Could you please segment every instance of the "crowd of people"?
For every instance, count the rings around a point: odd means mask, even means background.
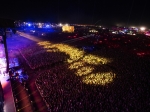
[[[95,51],[91,52],[91,56],[85,53],[81,58],[75,58],[79,60],[74,60],[70,62],[66,62],[70,58],[65,53],[61,52],[59,47],[55,48],[51,48],[49,52],[47,51],[48,49],[35,45],[20,49],[22,55],[32,69],[39,68],[43,66],[47,66],[47,71],[41,71],[37,74],[35,83],[40,94],[43,99],[48,107],[49,111],[56,111],[54,112],[65,111],[71,112],[80,111],[78,112],[85,111],[128,111],[141,111],[148,112],[150,109],[150,95],[148,91],[149,85],[150,83],[149,78],[149,70],[147,61],[143,60],[136,56],[126,53],[122,50],[130,50],[126,44],[126,43],[130,43],[131,47],[136,45],[131,43],[138,39],[133,37],[129,39],[129,38],[122,37],[120,38],[113,38],[109,39],[105,38],[100,39],[94,42],[99,42],[99,44],[104,44],[107,46]],[[112,41],[117,41],[120,46],[121,50],[111,49],[113,45]],[[66,48],[65,51],[69,54],[74,51]],[[105,62],[106,59],[110,59],[112,61]],[[103,60],[99,61],[99,59],[102,55]],[[73,53],[75,57],[79,55],[78,54]],[[61,61],[62,63],[57,65],[56,63]],[[145,40],[141,41],[138,42],[142,43],[146,41]],[[98,56],[98,58],[93,58],[92,56]],[[87,67],[87,69],[82,69],[83,67]],[[98,73],[102,73],[103,74],[94,75]],[[77,42],[76,41],[76,45],[81,43]],[[120,44],[121,40],[124,44]],[[54,67],[50,65],[55,64]],[[72,67],[75,63],[77,65]],[[141,46],[142,44],[136,44]],[[91,71],[88,71],[91,67]],[[94,77],[98,75],[100,77]],[[90,82],[84,82],[88,80]],[[104,74],[109,73],[106,75]]]
[[[34,46],[30,45],[32,46],[28,46],[28,48],[24,48],[20,49],[20,52],[24,57],[26,61],[30,67],[30,68],[34,69],[44,66],[50,65],[55,63],[58,62],[62,61],[66,56],[62,53],[59,52],[55,52],[55,48],[46,50],[46,49],[43,48],[38,46]],[[29,50],[24,50],[27,49]]]

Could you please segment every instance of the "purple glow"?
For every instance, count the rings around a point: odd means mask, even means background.
[[[49,28],[50,26],[51,25],[46,25],[46,28]]]

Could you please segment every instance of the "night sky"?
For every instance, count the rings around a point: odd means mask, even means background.
[[[150,26],[150,14],[149,0],[40,0],[36,1],[26,0],[14,0],[16,1],[10,0],[1,0],[0,11],[0,17],[20,20],[31,21],[47,21],[56,23],[61,22],[73,23],[86,24],[91,24],[112,25],[130,25],[139,26],[141,25]]]

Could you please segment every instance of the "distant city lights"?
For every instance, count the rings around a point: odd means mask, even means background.
[[[61,22],[59,25],[60,26],[62,26]]]
[[[147,29],[144,27],[140,27],[141,32],[142,31],[145,31]]]
[[[47,28],[51,27],[49,26],[51,25],[46,25]]]
[[[29,22],[28,24],[29,28],[31,25]]]

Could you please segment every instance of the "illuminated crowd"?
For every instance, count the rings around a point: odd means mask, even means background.
[[[28,50],[28,47],[27,50],[23,49],[20,49],[20,51],[22,55],[22,57],[23,55],[26,61],[30,67],[30,68],[34,69],[44,66],[50,65],[54,63],[62,61],[66,56],[62,53],[58,52],[57,53],[55,48],[53,49],[47,49],[49,50],[36,46],[30,46]]]
[[[96,70],[97,67],[102,68],[102,66],[106,64],[111,62],[111,60],[101,57],[95,55],[87,54],[85,56],[84,51],[79,50],[76,48],[63,44],[51,44],[46,42],[40,43],[37,44],[44,46],[42,48],[30,47],[30,49],[27,49],[29,50],[25,52],[25,50],[21,50],[22,55],[23,55],[30,66],[33,69],[43,66],[45,66],[61,62],[66,63],[68,67],[67,71],[71,70],[75,72],[74,73],[75,75],[84,77],[82,81],[88,84],[98,84],[105,85],[105,83],[108,83],[112,81],[115,76],[115,73],[114,75],[110,69],[110,71],[106,71],[103,73],[100,72],[102,71],[96,71],[98,72],[93,74]],[[36,52],[35,53],[35,48],[38,51]],[[87,74],[88,76],[88,77],[86,76]],[[104,79],[106,80],[101,80]],[[93,80],[90,80],[91,79]]]
[[[118,111],[122,110],[127,111],[136,110],[134,111],[142,110],[144,104],[145,111],[147,111],[148,101],[150,101],[148,97],[149,95],[144,88],[148,88],[147,84],[149,80],[147,75],[149,72],[147,71],[142,77],[143,71],[148,70],[145,68],[141,68],[148,66],[137,57],[135,58],[131,55],[127,55],[126,53],[115,50],[108,48],[114,47],[114,44],[110,44],[107,39],[102,38],[105,40],[100,40],[98,41],[107,44],[107,48],[102,48],[97,51],[95,51],[91,54],[85,53],[85,51],[69,45],[65,44],[54,44],[47,41],[40,42],[36,45],[30,46],[28,48],[24,48],[20,49],[21,54],[32,69],[38,69],[43,66],[48,68],[46,70],[38,73],[36,79],[35,83],[38,90],[41,96],[45,102],[50,112],[57,112],[61,111],[74,112],[89,111],[89,110],[98,112],[99,111]],[[130,43],[129,39],[122,38],[122,42],[126,44],[126,39]],[[120,38],[112,38],[111,41],[115,40],[120,41]],[[139,97],[145,99],[139,102]]]

